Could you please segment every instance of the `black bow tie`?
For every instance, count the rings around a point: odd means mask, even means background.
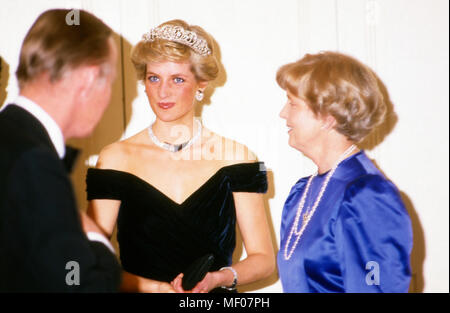
[[[70,173],[71,173],[72,170],[76,160],[79,154],[80,150],[70,146],[66,145],[65,149],[66,149],[65,155],[62,161],[67,172]]]

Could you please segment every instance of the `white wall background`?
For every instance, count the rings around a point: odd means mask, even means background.
[[[112,102],[103,120],[91,138],[72,142],[84,149],[83,160],[96,153],[106,144],[133,134],[145,127],[154,119],[141,86],[137,85],[129,58],[129,50],[149,28],[173,18],[181,18],[192,24],[198,24],[214,36],[219,45],[226,74],[221,77],[221,86],[216,87],[202,109],[202,118],[205,125],[220,134],[246,144],[272,170],[269,176],[271,187],[267,196],[267,210],[270,215],[274,241],[278,246],[280,218],[283,205],[291,187],[298,178],[311,174],[314,170],[313,164],[288,146],[286,129],[278,114],[285,100],[284,92],[279,89],[274,79],[277,68],[285,63],[295,61],[307,53],[315,53],[321,50],[337,50],[355,56],[373,68],[386,88],[396,116],[387,129],[379,131],[366,145],[368,154],[399,188],[412,218],[415,238],[411,261],[414,273],[410,291],[419,292],[449,292],[449,23],[449,2],[445,0],[302,0],[267,1],[259,0],[131,0],[127,1],[85,0],[0,0],[0,55],[3,60],[0,84],[0,102],[12,102],[18,92],[15,75],[21,43],[28,29],[40,13],[49,8],[83,8],[99,16],[117,32],[117,44],[121,47],[122,59],[118,67],[120,75],[116,83]],[[81,209],[85,208],[84,179],[87,166],[80,161],[73,177]],[[282,292],[281,285],[275,275],[264,282],[244,288],[241,291]]]

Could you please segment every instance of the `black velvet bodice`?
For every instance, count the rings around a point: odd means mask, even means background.
[[[250,192],[265,193],[267,189],[267,177],[263,161],[253,163],[241,163],[222,167],[182,203],[178,204],[147,182],[128,172],[106,169],[88,169],[86,181],[88,200],[99,199],[112,199],[121,200],[117,224],[118,228],[117,236],[120,249],[120,257],[124,270],[137,275],[161,281],[169,282],[185,270],[194,261],[207,253],[213,253],[215,257],[212,271],[231,264],[231,260],[235,245],[235,232],[236,218],[233,192]]]

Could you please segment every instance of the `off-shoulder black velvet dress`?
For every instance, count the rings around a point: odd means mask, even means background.
[[[120,249],[120,258],[124,270],[137,275],[161,281],[170,282],[180,273],[184,272],[196,259],[208,253],[214,253],[215,259],[211,272],[231,264],[235,243],[235,227],[236,221],[235,206],[232,192],[248,192],[265,193],[267,189],[267,177],[263,161],[254,163],[240,163],[223,167],[219,170],[181,204],[176,203],[150,184],[136,176],[127,172],[107,169],[88,169],[86,181],[88,200],[99,199],[112,199],[121,200],[117,224],[118,228],[117,236]]]

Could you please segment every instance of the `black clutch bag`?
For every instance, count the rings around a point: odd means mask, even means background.
[[[184,273],[182,281],[182,286],[184,290],[190,290],[194,288],[196,284],[202,280],[206,275],[209,271],[214,262],[214,258],[213,254],[207,254],[198,259],[193,263],[189,267]]]

